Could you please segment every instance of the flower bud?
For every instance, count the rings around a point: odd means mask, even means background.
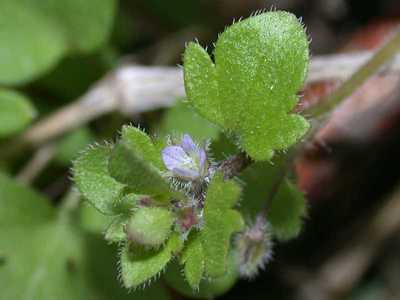
[[[237,236],[236,243],[237,255],[239,266],[239,272],[242,277],[251,278],[258,274],[260,269],[264,269],[265,265],[272,259],[272,248],[273,246],[271,234],[268,223],[266,222],[265,218],[259,215],[256,219],[255,223]]]
[[[167,209],[158,207],[142,207],[136,211],[129,220],[125,228],[126,234],[129,241],[146,246],[157,247],[163,244],[170,234],[174,219],[172,212]]]

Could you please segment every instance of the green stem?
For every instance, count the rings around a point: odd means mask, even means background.
[[[333,109],[345,99],[351,95],[370,77],[379,71],[382,66],[389,60],[393,58],[400,49],[400,29],[398,29],[391,40],[390,40],[379,50],[375,53],[371,59],[367,62],[356,72],[337,89],[331,94],[320,100],[320,104],[316,105],[305,111],[305,113],[315,117],[321,117]]]

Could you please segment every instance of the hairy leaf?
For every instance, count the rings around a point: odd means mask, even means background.
[[[121,139],[130,149],[134,150],[137,155],[141,157],[146,161],[152,164],[160,170],[164,170],[165,168],[162,162],[160,151],[155,147],[152,141],[148,135],[144,132],[136,127],[130,126],[123,126],[121,133]]]
[[[109,162],[109,169],[110,173],[115,179],[124,184],[128,185],[131,192],[139,194],[146,194],[155,197],[160,197],[165,198],[169,192],[169,187],[166,181],[162,177],[160,172],[154,165],[147,161],[128,143],[121,140],[115,147],[111,154]]]
[[[237,134],[241,145],[251,157],[257,160],[267,160],[271,158],[275,150],[286,149],[297,141],[305,133],[309,126],[307,121],[301,116],[290,113],[298,99],[296,94],[303,85],[307,71],[309,58],[307,37],[302,25],[295,16],[287,12],[275,11],[261,14],[244,20],[232,25],[221,34],[216,44],[214,55],[215,59],[215,65],[204,48],[195,43],[190,43],[185,51],[184,60],[184,73],[186,93],[190,102],[204,117],[228,130]]]
[[[88,149],[75,161],[73,166],[74,180],[82,194],[93,206],[103,213],[111,215],[116,213],[115,208],[117,202],[121,196],[125,185],[117,181],[109,175],[108,168],[109,157],[112,150],[111,146],[107,145],[98,145]]]
[[[126,244],[122,250],[120,263],[121,269],[121,277],[125,287],[128,288],[135,288],[145,283],[160,273],[176,253],[181,250],[183,243],[179,235],[173,234],[163,248],[150,250],[137,245]]]
[[[211,277],[219,277],[224,275],[226,271],[226,261],[230,245],[231,235],[235,232],[240,231],[244,224],[240,213],[232,208],[236,203],[240,194],[240,188],[234,181],[224,181],[222,174],[216,174],[209,186],[206,197],[204,211],[204,225],[201,234],[201,241],[204,251],[205,267],[207,275]]]
[[[235,258],[233,253],[228,254],[227,272],[221,277],[213,279],[203,279],[200,284],[198,289],[193,289],[183,277],[178,264],[172,263],[168,266],[167,271],[165,277],[164,277],[168,285],[169,285],[175,289],[180,293],[188,297],[192,298],[209,299],[213,299],[218,296],[223,294],[230,290],[236,282],[238,278],[238,273]]]
[[[36,114],[36,110],[28,99],[23,95],[18,92],[11,90],[0,88],[0,138],[14,134],[20,131],[26,127],[34,118]]]
[[[204,253],[201,241],[201,235],[197,232],[195,232],[190,235],[189,240],[186,244],[184,249],[181,255],[180,263],[184,265],[184,271],[185,277],[188,283],[193,290],[198,290],[201,279],[202,280],[205,268]]]

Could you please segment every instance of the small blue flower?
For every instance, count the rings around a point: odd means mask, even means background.
[[[195,144],[189,134],[184,134],[179,145],[171,145],[164,148],[162,152],[162,158],[165,165],[168,170],[171,171],[173,176],[188,181],[195,181],[203,179],[208,173],[208,163],[205,149]]]

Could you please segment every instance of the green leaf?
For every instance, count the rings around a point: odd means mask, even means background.
[[[101,238],[97,235],[84,235],[85,247],[83,250],[85,254],[86,265],[85,267],[89,282],[88,282],[92,287],[94,296],[89,299],[92,300],[107,300],[112,299],[125,300],[147,300],[151,299],[164,300],[171,300],[169,293],[165,287],[160,284],[160,282],[156,282],[149,288],[142,290],[130,291],[125,289],[118,280],[118,270],[116,267],[118,263],[117,259],[118,247],[109,245]]]
[[[104,233],[111,221],[113,217],[108,215],[105,215],[93,207],[92,205],[85,201],[86,202],[81,202],[79,213],[80,213],[80,222],[82,228],[87,232],[92,234],[96,234],[100,235]]]
[[[204,252],[202,246],[200,233],[196,232],[190,235],[189,239],[184,248],[181,255],[180,262],[182,264],[184,264],[184,271],[185,277],[188,283],[193,290],[198,290],[201,279],[202,280],[205,268]]]
[[[218,161],[226,159],[227,157],[232,156],[239,153],[240,151],[233,141],[226,136],[225,134],[221,133],[220,133],[217,139],[213,140],[211,144],[211,153],[212,153],[215,160]]]
[[[209,186],[206,197],[204,211],[204,225],[201,234],[201,242],[204,250],[205,266],[206,272],[210,277],[214,278],[222,276],[226,273],[227,257],[230,247],[230,240],[233,233],[241,230],[244,224],[241,214],[238,211],[231,209],[236,203],[240,195],[240,188],[234,181],[224,181],[222,174],[216,174]]]
[[[115,217],[113,221],[111,222],[106,230],[105,235],[105,239],[110,242],[113,243],[118,243],[126,240],[126,238],[125,227],[129,220],[129,216],[127,215],[122,215]]]
[[[161,158],[161,153],[154,145],[152,141],[148,135],[144,132],[136,127],[130,126],[123,126],[121,133],[121,139],[130,149],[134,150],[137,155],[141,157],[146,161],[152,164],[160,170],[164,170],[165,168]]]
[[[122,195],[123,190],[125,186],[117,181],[109,175],[108,166],[109,157],[112,150],[111,146],[107,145],[97,145],[85,151],[74,163],[73,170],[74,180],[82,194],[93,206],[103,213],[111,215],[115,214],[115,205]]]
[[[303,193],[294,185],[290,181],[286,180],[283,183],[276,196],[272,201],[267,214],[267,218],[271,224],[274,235],[281,240],[288,240],[298,236],[303,226],[303,219],[306,214],[306,202]]]
[[[4,174],[0,172],[0,189],[1,193],[0,202],[0,227],[3,233],[12,227],[18,226],[18,229],[28,228],[30,226],[38,226],[54,217],[54,212],[48,200],[38,194],[32,190],[28,188],[18,184],[10,178]],[[0,239],[1,241],[5,242],[4,239]],[[10,226],[14,224],[16,226]]]
[[[70,51],[75,52],[90,52],[104,45],[111,31],[116,9],[116,0],[87,0],[83,1],[79,0],[57,1],[51,0],[43,0],[39,1],[33,0],[21,0],[34,6],[53,21],[62,31],[68,44]]]
[[[109,247],[95,235],[86,235],[74,227],[71,219],[63,217],[52,207],[47,199],[27,187],[21,185],[4,175],[0,173],[0,236],[0,255],[3,261],[0,267],[1,298],[19,300],[28,299],[39,299],[48,300],[52,299],[101,300],[112,299],[131,299],[132,296],[120,288],[116,279],[115,265],[113,261],[116,250]]]
[[[164,137],[172,133],[181,135],[188,134],[195,140],[201,141],[207,139],[213,139],[218,138],[219,130],[216,126],[205,119],[198,114],[186,102],[180,101],[176,105],[168,110],[165,115],[160,126],[160,134]]]
[[[276,150],[286,149],[302,137],[309,127],[308,123],[303,117],[290,113],[298,101],[296,94],[301,88],[304,82],[309,62],[308,42],[306,34],[302,25],[295,16],[287,12],[277,11],[263,13],[239,22],[229,27],[225,32],[220,35],[215,48],[215,65],[204,49],[197,44],[191,42],[185,51],[184,60],[184,71],[185,87],[188,99],[198,112],[211,121],[237,134],[241,145],[248,154],[256,160],[270,160]]]
[[[240,208],[244,215],[253,218],[260,212],[268,200],[267,216],[267,220],[271,223],[273,232],[276,237],[281,240],[287,240],[296,237],[300,232],[303,224],[302,220],[306,212],[306,202],[304,197],[300,191],[287,179],[281,180],[282,165],[277,161],[273,164],[266,162],[258,162],[250,166],[241,174],[240,178],[244,183],[241,206]],[[275,185],[280,181],[280,185],[277,191]],[[265,178],[265,180],[260,180],[260,178]],[[273,199],[270,198],[273,193]]]
[[[168,209],[157,207],[140,207],[130,218],[126,228],[126,233],[129,240],[136,243],[143,245],[143,246],[158,247],[166,240],[171,233],[171,228],[174,221],[173,214]]]
[[[28,124],[32,122],[36,114],[36,110],[28,99],[23,95],[18,92],[11,90],[0,88],[0,138],[11,135],[17,133],[25,128]],[[1,27],[0,30],[1,33]]]
[[[55,157],[57,161],[65,165],[69,165],[72,160],[76,159],[80,151],[86,148],[94,139],[94,137],[90,130],[86,127],[82,127],[68,134],[61,139],[57,146]]]
[[[112,152],[109,162],[109,172],[118,181],[129,186],[131,192],[138,194],[146,194],[155,197],[160,197],[165,200],[169,194],[169,186],[161,175],[161,171],[154,164],[159,164],[157,161],[156,152],[153,144],[149,144],[142,134],[130,134],[128,135],[126,131],[123,131],[122,137]],[[130,130],[129,133],[135,132]]]
[[[234,253],[233,252],[228,255],[227,271],[224,276],[213,279],[203,279],[200,284],[198,289],[193,289],[184,278],[177,263],[172,263],[168,266],[166,274],[164,277],[168,285],[169,285],[183,295],[190,298],[213,299],[225,293],[233,287],[236,282],[238,278],[238,274],[236,262]]]
[[[0,84],[9,85],[22,84],[38,77],[55,65],[65,52],[65,39],[56,24],[50,19],[46,13],[42,14],[35,6],[28,5],[20,0],[2,0],[0,3],[0,40],[2,43],[0,54]],[[35,1],[39,4],[41,1]]]
[[[165,246],[157,250],[146,249],[140,246],[126,244],[122,251],[120,263],[122,280],[126,288],[135,288],[147,282],[161,272],[176,253],[180,251],[183,245],[183,242],[178,234],[173,234],[167,242]]]

